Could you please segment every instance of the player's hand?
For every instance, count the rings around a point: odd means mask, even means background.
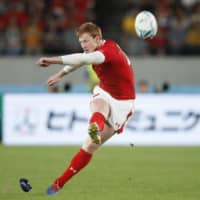
[[[50,58],[44,57],[40,58],[36,63],[38,65],[42,67],[48,67],[51,63],[51,62]]]
[[[60,82],[58,81],[62,78],[58,75],[60,74],[56,74],[52,76],[47,80],[47,82],[48,86],[52,86],[56,84],[58,82]]]

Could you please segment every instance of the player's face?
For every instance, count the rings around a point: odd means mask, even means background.
[[[97,48],[99,40],[98,37],[94,37],[96,38],[92,37],[89,33],[83,33],[81,36],[80,34],[79,41],[82,48],[85,53],[89,53],[95,51],[96,47]]]

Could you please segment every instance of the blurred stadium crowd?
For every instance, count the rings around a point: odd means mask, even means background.
[[[121,1],[109,0],[40,0],[0,0],[0,55],[33,55],[42,53],[45,54],[56,54],[74,52],[81,49],[74,34],[74,28],[86,21],[93,21],[103,28],[105,38],[109,37],[117,41],[125,50],[129,55],[144,55],[148,54],[153,55],[200,55],[200,0],[162,0],[158,1],[146,0],[125,0]],[[144,41],[136,37],[134,29],[134,21],[136,14],[141,10],[150,10],[155,14],[158,20],[159,28],[157,36],[153,39],[148,41]]]

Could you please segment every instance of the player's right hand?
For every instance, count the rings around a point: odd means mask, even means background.
[[[47,67],[51,64],[50,59],[51,58],[43,57],[39,59],[36,63],[38,65],[42,67]]]
[[[61,79],[59,75],[58,74],[54,74],[54,75],[50,77],[47,81],[48,86],[53,86],[55,84]]]

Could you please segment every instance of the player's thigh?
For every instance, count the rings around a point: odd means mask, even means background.
[[[102,145],[108,140],[115,134],[113,128],[106,124],[105,125],[103,132],[101,134],[101,144],[95,144],[90,137],[91,136],[87,136],[86,140],[85,141],[82,146],[82,148],[86,151],[90,153],[93,153]]]
[[[107,117],[109,113],[110,108],[109,104],[105,99],[101,98],[93,98],[91,102],[90,103],[90,108],[92,113],[96,112],[100,112],[101,113],[107,118]]]

